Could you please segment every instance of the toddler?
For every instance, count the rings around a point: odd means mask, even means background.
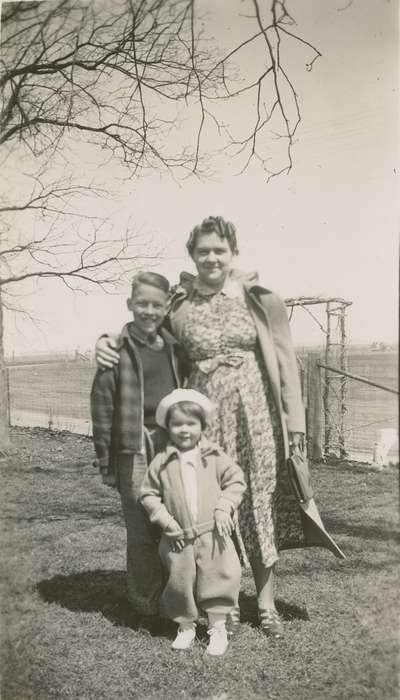
[[[194,642],[199,609],[207,613],[209,641],[207,653],[213,656],[223,655],[228,647],[226,617],[237,603],[240,585],[241,567],[231,536],[233,529],[233,516],[240,503],[246,487],[241,469],[217,446],[209,442],[202,433],[212,410],[212,404],[205,396],[194,390],[176,389],[162,399],[156,411],[156,422],[169,433],[169,442],[164,451],[159,453],[150,464],[141,487],[140,499],[152,522],[158,525],[162,531],[159,549],[160,556],[166,575],[166,584],[160,599],[160,612],[180,625],[171,648],[183,650],[190,648]]]

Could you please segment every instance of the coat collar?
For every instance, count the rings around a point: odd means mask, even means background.
[[[243,289],[241,285],[234,279],[229,275],[224,284],[221,290],[220,289],[221,293],[230,298],[243,297]],[[210,296],[215,293],[213,289],[201,282],[200,278],[196,277],[194,280],[192,289],[203,296]]]
[[[131,334],[132,327],[135,328],[133,322],[128,322],[130,323],[125,324],[121,332],[120,337],[120,349],[125,341],[132,342],[141,342],[140,340],[139,333],[137,336],[134,332]],[[159,335],[160,335],[168,346],[176,345],[177,341],[174,337],[168,330],[161,326],[158,330]]]
[[[270,293],[270,291],[259,284],[259,277],[257,272],[253,272],[247,273],[237,269],[232,269],[226,282],[222,290],[226,295],[232,297],[241,295],[236,291],[244,288],[247,292],[254,293]],[[182,300],[192,295],[194,291],[199,291],[203,295],[210,295],[214,293],[207,286],[202,285],[198,277],[185,271],[181,273],[179,283],[177,286],[173,301],[178,300]]]
[[[220,447],[203,436],[202,435],[199,445],[201,457],[206,457],[212,454],[219,455],[223,452]],[[166,456],[166,461],[168,461],[174,457],[179,457],[180,452],[177,447],[170,442],[169,441],[164,451]]]

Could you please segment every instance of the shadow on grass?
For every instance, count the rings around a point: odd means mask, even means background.
[[[150,619],[146,620],[134,612],[126,594],[126,572],[113,570],[99,570],[66,575],[59,575],[39,582],[36,587],[42,599],[48,603],[55,603],[74,612],[91,612],[100,613],[112,623],[117,626],[128,627],[135,630],[140,629],[147,629],[152,635],[170,635],[170,627],[166,621]]]
[[[248,623],[254,627],[259,627],[257,600],[255,595],[249,595],[242,592],[239,597],[240,613],[241,622]],[[278,599],[276,601],[276,607],[283,620],[288,621],[297,619],[300,620],[308,620],[310,619],[306,608]]]
[[[98,569],[69,575],[59,575],[39,582],[36,587],[39,594],[45,602],[57,604],[74,612],[101,613],[114,625],[136,629],[147,628],[150,633],[156,635],[170,636],[175,626],[167,621],[158,620],[148,625],[133,611],[126,594],[126,573],[122,571]],[[257,601],[255,595],[241,593],[239,599],[241,614],[241,621],[255,627],[259,626],[258,620]],[[284,620],[310,620],[306,609],[278,599],[276,603],[278,611]]]
[[[344,534],[348,536],[359,538],[363,540],[368,539],[372,540],[387,541],[391,540],[398,541],[400,536],[398,529],[392,528],[388,529],[381,525],[377,524],[354,524],[349,521],[345,521],[332,517],[325,517],[324,522],[327,530],[335,533],[335,535],[339,534]]]

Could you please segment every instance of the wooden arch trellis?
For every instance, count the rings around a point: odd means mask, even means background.
[[[309,455],[316,460],[333,454],[343,459],[346,455],[346,435],[345,422],[348,367],[346,310],[353,303],[340,297],[302,296],[285,299],[286,306],[290,309],[290,319],[296,306],[301,307],[317,324],[325,336],[324,363],[320,362],[320,355],[315,353],[308,355],[305,387],[303,382],[303,391],[306,396],[308,445]],[[309,307],[317,305],[325,305],[326,325],[324,326]],[[332,374],[332,369],[338,369],[338,377]],[[323,390],[320,384],[322,369],[323,373]],[[340,384],[337,392],[337,380]]]

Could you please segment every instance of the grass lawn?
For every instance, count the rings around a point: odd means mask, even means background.
[[[354,700],[360,698],[391,700],[398,697],[396,672],[398,573],[397,526],[398,482],[394,468],[380,473],[344,465],[314,467],[314,484],[320,509],[328,528],[348,557],[343,564],[322,549],[283,553],[277,569],[277,599],[285,624],[285,638],[276,642],[265,639],[257,629],[254,590],[250,575],[244,574],[242,586],[242,626],[223,659],[208,659],[204,656],[205,630],[191,652],[181,653],[170,650],[171,630],[163,629],[157,636],[137,627],[125,599],[124,562],[124,529],[117,495],[102,486],[95,470],[90,465],[92,450],[89,440],[66,434],[51,435],[39,430],[14,429],[15,452],[8,463],[1,463],[2,525],[2,700],[84,699],[163,700],[192,697],[200,700],[277,699]]]

